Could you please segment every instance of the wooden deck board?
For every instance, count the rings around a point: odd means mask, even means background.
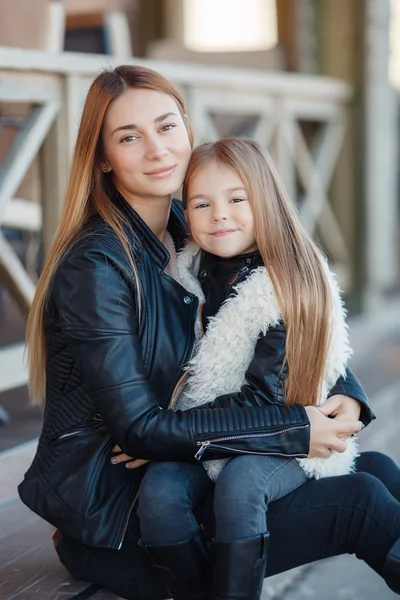
[[[87,598],[91,600],[117,600],[116,596],[103,590],[98,590],[89,584],[72,579],[60,563],[53,548],[48,524],[38,517],[22,504],[18,498],[0,507],[0,600],[83,600]]]

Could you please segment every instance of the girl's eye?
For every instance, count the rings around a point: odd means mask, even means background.
[[[128,135],[122,138],[121,137],[120,143],[127,143],[135,141],[138,139],[138,136],[132,135]]]
[[[235,197],[230,200],[230,202],[235,203],[237,203],[242,202],[246,200],[245,198]]]
[[[209,206],[209,204],[205,203],[202,203],[198,204],[193,208],[197,209],[204,208]]]
[[[175,128],[176,126],[176,124],[174,123],[167,123],[161,127],[161,131],[169,131]]]

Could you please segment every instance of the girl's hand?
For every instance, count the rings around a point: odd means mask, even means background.
[[[151,461],[143,459],[135,459],[122,452],[121,448],[117,445],[115,445],[112,450],[112,453],[120,453],[111,458],[111,463],[115,465],[125,461],[125,467],[129,469],[134,469],[139,467]]]
[[[344,420],[359,420],[361,412],[361,405],[359,401],[349,396],[338,394],[330,397],[319,409],[324,415],[332,418]]]
[[[305,409],[310,422],[310,445],[308,458],[320,457],[327,458],[332,455],[332,451],[343,452],[347,449],[346,439],[362,429],[363,424],[356,419],[334,419],[326,417],[319,408],[313,406],[309,406]]]

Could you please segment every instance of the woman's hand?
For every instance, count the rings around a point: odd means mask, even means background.
[[[135,459],[122,452],[121,448],[117,445],[115,445],[112,450],[112,453],[118,453],[117,455],[112,457],[111,460],[112,464],[116,465],[122,462],[126,462],[125,467],[129,469],[134,469],[139,467],[151,461],[143,459]]]
[[[329,418],[322,413],[321,409],[314,406],[307,406],[306,410],[310,423],[310,445],[308,458],[320,457],[327,458],[332,455],[332,451],[344,452],[347,446],[346,439],[361,430],[363,426],[362,422],[354,418],[341,419],[335,418]]]
[[[323,405],[319,407],[320,411],[326,416],[337,419],[346,420],[353,420],[351,419],[359,420],[361,412],[361,405],[359,401],[349,396],[338,394],[330,397]]]

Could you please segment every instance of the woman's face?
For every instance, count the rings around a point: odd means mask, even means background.
[[[102,137],[106,166],[112,170],[114,182],[118,190],[128,199],[168,198],[181,187],[191,154],[191,148],[186,127],[175,100],[167,94],[143,88],[144,89],[129,89],[111,103],[106,113],[102,133]]]

